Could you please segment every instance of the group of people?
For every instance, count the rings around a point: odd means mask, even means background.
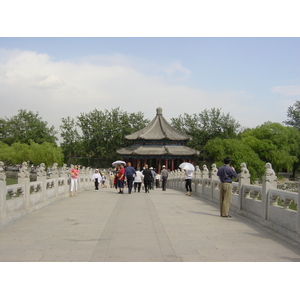
[[[139,168],[135,169],[132,167],[130,162],[128,162],[126,167],[122,164],[116,166],[115,172],[114,185],[117,192],[119,188],[119,194],[124,194],[125,179],[128,187],[128,193],[131,194],[132,190],[140,192],[143,185],[145,193],[150,193],[150,189],[154,189],[154,184],[156,180],[156,187],[159,187],[159,182],[162,181],[162,190],[166,192],[166,185],[168,176],[168,172],[164,165],[162,168],[161,174],[156,174],[152,167],[150,168],[146,164],[142,171]]]
[[[101,186],[105,188],[107,187],[105,181],[106,183],[106,178],[105,173],[102,173],[98,170],[100,169],[95,169],[95,172],[92,177],[92,181],[94,181],[95,187],[95,191],[98,191],[99,189],[99,184],[101,184]]]
[[[162,190],[166,192],[166,187],[168,176],[168,172],[163,164],[160,176],[154,172],[153,168],[149,168],[146,164],[142,171],[138,169],[136,170],[132,167],[130,162],[128,162],[126,167],[122,164],[116,166],[114,177],[114,186],[117,192],[119,188],[119,194],[124,194],[125,180],[126,179],[128,187],[128,193],[131,194],[133,187],[135,191],[141,192],[142,182],[144,185],[145,193],[149,193],[151,189],[154,189],[154,180],[162,181]],[[224,165],[218,169],[217,175],[219,176],[221,182],[220,193],[220,216],[230,218],[229,211],[232,200],[232,178],[237,178],[238,176],[234,168],[230,166],[231,160],[228,156],[224,160]],[[77,164],[70,171],[71,182],[70,185],[70,190],[71,196],[77,195],[76,194],[78,186],[77,180],[79,172]],[[184,169],[185,175],[185,181],[186,195],[191,196],[192,190],[192,183],[193,171],[188,169]],[[95,190],[99,191],[99,184],[101,183],[103,187],[106,187],[105,182],[105,173],[101,174],[97,168],[92,176],[95,186]]]
[[[69,173],[70,177],[70,196],[72,197],[77,195],[78,185],[78,180],[79,172],[78,165],[74,165],[72,169],[71,169]],[[95,191],[97,191],[100,189],[99,188],[100,183],[103,188],[107,187],[106,184],[106,178],[105,173],[102,173],[98,170],[100,169],[95,169],[95,171],[93,175],[92,176],[92,181],[94,182],[95,186]]]

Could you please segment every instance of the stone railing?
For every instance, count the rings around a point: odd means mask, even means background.
[[[274,172],[270,163],[266,163],[266,170],[263,179],[262,185],[250,185],[250,175],[245,163],[242,163],[238,181],[232,183],[232,204],[230,210],[241,215],[256,221],[265,226],[297,242],[300,242],[300,214],[298,210],[289,209],[289,206],[294,202],[298,209],[300,201],[299,192],[293,192],[277,189],[277,177]],[[220,181],[216,174],[217,170],[215,165],[208,176],[207,171],[202,171],[198,168],[196,168],[192,182],[193,195],[201,197],[219,205],[220,187]],[[185,183],[184,172],[179,170],[170,172],[168,180],[168,188],[171,188],[185,191]]]
[[[18,184],[6,185],[6,176],[0,163],[0,225],[1,227],[6,225],[13,221],[33,212],[70,195],[69,171],[65,166],[59,169],[55,163],[51,169],[50,178],[46,174],[44,164],[41,164],[37,173],[37,180],[31,182],[29,173],[27,170],[27,162],[23,163],[20,171],[18,174]],[[78,192],[93,189],[92,174],[92,170],[88,168],[86,170],[84,167],[80,169],[80,175],[78,179]]]

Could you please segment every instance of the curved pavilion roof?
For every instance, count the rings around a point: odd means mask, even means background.
[[[144,128],[138,131],[124,137],[128,140],[165,140],[180,141],[191,140],[191,137],[174,129],[170,125],[165,119],[162,114],[162,108],[157,108],[157,114],[155,118]]]
[[[167,155],[176,156],[192,156],[197,154],[197,150],[181,145],[136,145],[137,144],[118,150],[117,149],[117,153],[123,155],[143,156],[148,155],[163,156]]]

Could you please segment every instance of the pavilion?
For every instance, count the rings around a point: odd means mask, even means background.
[[[193,158],[198,154],[197,150],[187,147],[186,143],[193,138],[172,128],[170,124],[166,121],[162,114],[162,108],[157,108],[157,115],[146,127],[125,137],[128,140],[133,141],[131,146],[117,150],[117,153],[123,156],[123,160],[127,162],[131,162],[132,166],[136,168],[141,168],[147,164],[151,167],[155,168],[159,173],[163,165],[165,165],[166,169],[173,170],[177,169],[178,167],[183,161],[192,162]]]

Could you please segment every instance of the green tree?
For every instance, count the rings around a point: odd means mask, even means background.
[[[283,122],[287,125],[292,126],[300,130],[300,102],[298,99],[293,105],[288,108],[287,115],[288,119],[285,121]]]
[[[241,126],[229,113],[227,114],[222,113],[220,109],[214,108],[210,110],[206,109],[202,112],[197,114],[190,115],[185,113],[177,118],[171,118],[171,125],[176,129],[185,133],[189,135],[193,138],[191,142],[190,140],[187,145],[199,151],[204,161],[208,154],[206,150],[205,146],[209,140],[216,138],[221,138],[225,139],[237,137],[238,132]]]
[[[209,155],[211,161],[215,162],[218,168],[224,164],[223,159],[228,156],[230,157],[232,161],[231,165],[234,166],[237,172],[240,172],[240,167],[241,163],[246,163],[248,169],[250,173],[252,181],[262,177],[264,173],[264,168],[265,162],[263,162],[255,151],[252,150],[251,147],[244,143],[238,139],[228,139],[216,138],[211,140],[205,145],[205,149]]]
[[[2,142],[0,142],[0,161],[2,161],[6,164],[9,164],[10,163],[11,155],[11,151],[10,146]]]
[[[38,165],[42,163],[44,163],[47,167],[51,167],[54,163],[59,163],[57,164],[61,166],[63,163],[63,153],[61,148],[56,146],[53,144],[48,142],[44,142],[41,144],[35,143],[34,141],[30,141],[30,150],[29,159],[34,165]]]
[[[116,152],[117,149],[128,146],[131,142],[126,140],[124,136],[141,129],[149,123],[149,120],[145,119],[141,112],[135,113],[129,113],[122,111],[118,108],[115,109],[100,111],[96,109],[88,113],[81,113],[77,118],[76,126],[78,127],[77,132],[80,130],[83,134],[79,139],[83,150],[82,151],[88,159],[96,158],[103,164],[110,164],[112,160],[120,158]],[[74,142],[78,137],[75,132],[75,128],[73,127],[74,132],[69,136],[64,133],[63,140],[63,148],[66,149],[68,144]],[[64,121],[65,131],[71,124],[71,128],[74,124],[71,119],[65,119]]]
[[[18,114],[10,118],[2,119],[0,121],[0,139],[1,141],[10,145],[17,142],[29,144],[30,140],[40,144],[44,142],[49,142],[55,144],[57,140],[56,133],[54,126],[48,127],[48,123],[42,120],[38,113],[33,113],[32,111],[28,111],[20,109],[18,112]]]
[[[291,171],[297,171],[300,154],[300,150],[299,146],[300,142],[300,132],[296,129],[291,127],[287,127],[277,123],[266,122],[266,123],[253,129],[246,130],[241,136],[242,142],[246,144],[259,155],[260,159],[266,162],[270,162],[277,173],[284,170]]]
[[[61,136],[63,140],[63,141],[60,146],[69,165],[71,162],[71,157],[75,157],[84,156],[83,151],[83,143],[81,137],[78,132],[76,121],[68,116],[67,118],[62,118],[62,123],[64,123],[60,126],[61,132]]]
[[[12,164],[21,164],[24,162],[30,161],[31,148],[30,147],[28,144],[20,143],[21,142],[16,142],[11,145],[10,148],[11,153],[10,154],[10,160]]]

